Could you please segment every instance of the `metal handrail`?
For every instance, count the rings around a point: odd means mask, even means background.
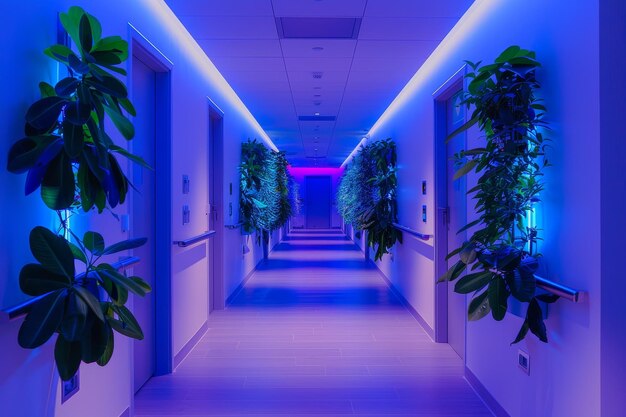
[[[577,290],[571,288],[551,281],[539,276],[535,275],[536,282],[538,287],[548,292],[573,302],[577,303],[581,302],[585,292]]]
[[[31,309],[33,304],[37,302],[40,299],[46,296],[46,294],[40,296],[34,297],[22,303],[4,310],[10,320],[14,320],[26,315]],[[122,271],[140,262],[140,258],[138,257],[131,256],[114,263],[111,266],[117,270]],[[84,272],[76,275],[75,280],[85,277],[86,273]]]
[[[205,240],[207,240],[212,237],[216,234],[216,230],[212,230],[201,234],[185,240],[178,241],[174,241],[173,244],[178,246],[181,247],[186,247],[198,242]]]
[[[404,232],[408,233],[425,241],[429,240],[431,236],[431,235],[422,233],[397,223],[392,223],[393,227]]]
[[[243,226],[244,223],[242,222],[238,222],[240,223],[234,224],[225,225],[226,228],[229,229],[236,229],[242,226]]]

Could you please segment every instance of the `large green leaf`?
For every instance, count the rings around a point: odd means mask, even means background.
[[[455,172],[453,179],[456,180],[469,173],[470,172],[475,168],[479,161],[478,159],[471,159],[464,165]]]
[[[55,360],[59,374],[62,380],[66,381],[72,378],[79,369],[81,361],[81,343],[78,341],[69,341],[64,338],[63,335],[59,335],[56,341],[54,354]]]
[[[492,279],[494,274],[489,271],[482,271],[474,273],[468,274],[463,277],[456,283],[455,288],[455,292],[462,294],[465,294],[482,289],[484,287],[489,284]]]
[[[50,338],[58,328],[61,322],[63,315],[67,290],[57,290],[43,297],[35,302],[32,307],[21,326],[18,335],[18,343],[22,348],[32,349],[40,346]]]
[[[83,334],[88,312],[87,304],[73,291],[67,295],[64,316],[60,326],[60,332],[67,341],[79,341]]]
[[[96,42],[92,51],[109,51],[115,53],[119,58],[121,62],[125,61],[128,57],[128,43],[124,39],[119,36],[108,36],[110,37],[105,37]]]
[[[77,6],[71,6],[67,13],[60,13],[59,17],[63,26],[65,30],[73,41],[81,48],[80,42],[79,29],[80,21],[82,17],[85,13],[83,9]]]
[[[146,292],[144,286],[138,283],[134,280],[130,278],[125,276],[116,270],[109,264],[100,264],[97,269],[99,275],[110,280],[115,284],[124,288],[136,294],[141,296],[145,296]]]
[[[511,344],[512,345],[518,343],[525,338],[529,330],[528,319],[526,318],[523,323],[515,339]]]
[[[114,349],[114,336],[113,331],[107,320],[106,324],[107,338],[107,344],[105,349],[101,357],[97,361],[98,366],[105,366],[110,360],[112,356]]]
[[[130,239],[124,241],[118,242],[105,248],[101,255],[107,255],[124,251],[132,249],[143,246],[147,242],[147,238],[136,238]]]
[[[84,131],[82,125],[77,125],[73,123],[66,119],[63,123],[63,128],[64,146],[65,150],[69,157],[73,159],[78,158],[82,151],[84,144]]]
[[[59,137],[54,135],[43,135],[39,136],[32,136],[21,139],[14,144],[12,146],[9,151],[7,168],[10,172],[18,174],[26,172],[35,165],[42,154],[51,143],[59,139]]]
[[[547,343],[547,332],[546,327],[543,320],[543,314],[541,308],[539,304],[534,297],[530,302],[528,307],[527,314],[527,318],[528,324],[530,331],[534,334],[543,342]]]
[[[51,231],[41,226],[37,226],[31,230],[29,239],[31,251],[36,259],[40,262],[45,269],[55,274],[64,276],[69,282],[73,281],[75,273],[74,262],[74,257],[69,246],[64,238],[56,235]]]
[[[138,322],[130,310],[123,306],[112,305],[113,310],[118,314],[118,320],[113,319],[109,319],[109,322],[113,328],[115,330],[122,334],[143,341],[144,335]]]
[[[74,54],[71,49],[64,45],[57,44],[47,48],[44,50],[44,54],[50,57],[55,60],[67,65],[69,56]],[[49,94],[45,96],[50,96]],[[51,90],[46,90],[49,91]]]
[[[135,134],[135,129],[133,125],[128,118],[124,116],[116,110],[108,106],[104,106],[105,112],[109,116],[111,120],[120,132],[127,140],[131,140]]]
[[[57,96],[68,97],[75,93],[78,86],[80,82],[78,78],[72,77],[67,77],[62,79],[55,85],[54,90]]]
[[[104,251],[105,245],[104,239],[102,235],[96,232],[91,231],[87,231],[84,235],[83,240],[83,244],[87,250],[96,255],[100,255]]]
[[[71,161],[67,155],[62,152],[56,158],[52,160],[47,169],[41,183],[41,195],[42,199],[47,206],[54,210],[63,210],[68,208],[74,203],[75,197],[75,179]]]
[[[446,273],[438,279],[438,282],[454,281],[455,279],[459,277],[461,273],[465,270],[467,265],[463,263],[463,262],[459,260],[459,261],[455,263],[452,267],[450,267]]]
[[[507,310],[507,301],[509,294],[503,278],[495,277],[489,284],[488,290],[489,304],[490,305],[493,318],[497,321],[501,320],[505,317]]]
[[[472,299],[468,307],[468,321],[476,321],[484,317],[489,313],[491,309],[489,304],[488,291],[484,291],[484,292],[477,296]]]
[[[93,36],[89,19],[85,13],[81,17],[79,24],[79,31],[80,45],[83,51],[83,54],[87,54],[91,51],[93,44]]]
[[[79,285],[72,287],[89,307],[90,309],[100,321],[104,321],[104,317],[101,306],[99,301],[94,294],[86,288]]]
[[[144,159],[139,156],[132,154],[123,148],[119,146],[115,145],[110,146],[110,151],[118,153],[122,155],[141,166],[146,168],[149,169],[153,169]]]
[[[68,102],[66,98],[55,96],[50,97],[46,97],[39,100],[32,104],[27,111],[26,116],[26,121],[31,125],[39,129],[50,129],[57,121],[61,113],[62,109]]]
[[[109,337],[109,332],[107,328],[109,325],[107,322],[98,320],[91,315],[89,316],[87,327],[88,325],[88,330],[81,342],[81,357],[84,362],[91,363],[98,361],[106,351]]]
[[[89,85],[102,93],[109,95],[113,97],[122,99],[128,97],[128,92],[126,86],[119,80],[116,77],[106,74],[101,74],[102,80],[95,78],[88,78],[86,81]]]
[[[20,288],[26,295],[38,296],[61,289],[71,287],[71,281],[66,276],[53,273],[38,264],[27,264],[20,270],[19,281]]]

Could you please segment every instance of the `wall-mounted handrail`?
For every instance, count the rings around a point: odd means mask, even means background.
[[[548,280],[542,277],[535,275],[536,282],[538,287],[548,292],[573,302],[576,303],[581,302],[583,297],[584,292],[577,290],[571,288]]]
[[[393,227],[401,231],[405,232],[425,241],[429,240],[431,236],[431,235],[422,233],[397,223],[392,223]]]
[[[236,224],[228,224],[224,226],[228,229],[236,229],[242,226],[243,226],[244,223],[242,222],[240,222]]]
[[[31,309],[33,304],[37,301],[45,296],[46,294],[29,299],[22,303],[4,310],[4,313],[8,316],[9,320],[13,320],[25,316]],[[140,262],[140,258],[132,256],[124,258],[119,261],[112,264],[111,266],[120,272]],[[74,278],[77,280],[82,278],[85,276],[85,272],[79,274]]]
[[[201,234],[185,240],[175,241],[172,243],[180,247],[186,247],[198,242],[205,240],[207,240],[212,237],[216,234],[216,230],[210,230],[212,231],[208,231]]]

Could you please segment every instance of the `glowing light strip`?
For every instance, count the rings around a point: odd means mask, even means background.
[[[444,62],[449,59],[457,43],[466,37],[466,35],[479,27],[485,18],[488,12],[493,10],[496,5],[500,4],[504,0],[476,0],[442,41],[396,97],[371,128],[367,136],[372,138],[376,131],[382,127],[391,117],[403,107],[411,96],[422,87],[429,78],[440,66]]]
[[[263,141],[273,150],[278,151],[278,149],[236,93],[217,69],[210,59],[189,32],[163,0],[140,0],[148,10],[151,10],[155,15],[155,20],[154,24],[166,32],[185,56],[191,59],[197,68],[211,84],[216,86],[220,92],[233,106],[239,110],[242,115],[257,131]]]
[[[364,137],[357,145],[344,161],[340,166],[340,168],[344,168],[353,158],[360,149],[362,145],[363,147],[367,141],[367,137]]]

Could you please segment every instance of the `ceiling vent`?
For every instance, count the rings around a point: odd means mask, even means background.
[[[323,72],[313,72],[312,75],[313,78],[316,79],[321,79],[323,76]]]
[[[284,39],[357,39],[361,24],[362,18],[339,18],[295,17],[280,17],[275,19],[279,38]]]
[[[319,115],[321,116],[299,116],[298,119],[300,121],[327,121],[331,122],[336,120],[336,116],[323,116]]]

